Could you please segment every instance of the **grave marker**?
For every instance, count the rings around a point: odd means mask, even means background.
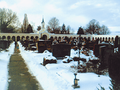
[[[59,43],[61,44],[52,45],[52,52],[53,56],[58,57],[70,56],[70,53],[71,45],[64,43],[66,44],[63,44]]]
[[[110,55],[114,53],[114,48],[111,46],[100,46],[99,50],[99,54],[102,67],[103,66],[104,67],[108,66],[108,60]]]

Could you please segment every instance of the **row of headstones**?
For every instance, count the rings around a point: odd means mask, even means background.
[[[105,44],[96,44],[96,45],[94,45],[93,50],[94,51],[94,55],[100,58],[100,62],[101,62],[102,66],[104,68],[105,66],[109,67],[110,66],[111,67],[113,62],[114,62],[113,56],[115,59],[116,57],[114,57],[113,55],[114,55],[114,48],[118,48],[118,52],[120,52],[120,37],[117,36],[115,37],[115,42],[114,42],[114,45],[112,45],[108,43],[108,44],[106,43]],[[112,59],[109,58],[110,56],[112,56]],[[118,63],[116,62],[117,60],[115,60],[115,63]],[[112,62],[112,63],[109,62]],[[115,55],[117,55],[115,54]],[[109,60],[109,59],[111,59]],[[109,65],[109,64],[111,64]],[[110,65],[111,65],[111,66]]]
[[[58,57],[63,57],[67,55],[69,56],[70,54],[71,45],[67,44],[60,44],[52,45],[52,42],[50,41],[45,41],[44,40],[36,42],[32,41],[24,41],[22,42],[23,46],[30,48],[32,47],[30,46],[34,46],[38,48],[38,53],[42,53],[45,49],[46,50],[52,51],[53,55],[53,56]],[[108,61],[104,61],[108,59],[104,59],[107,58],[108,58],[109,54],[114,53],[113,46],[112,46],[108,44],[103,44],[97,45],[99,44],[92,44],[94,45],[93,48],[95,56],[100,57],[104,64],[105,63]],[[107,57],[104,58],[104,57],[105,56],[107,55]],[[37,47],[36,45],[37,42]]]
[[[23,47],[24,45],[25,49],[26,50],[36,50],[36,48],[32,48],[32,47],[36,47],[36,41],[32,40],[22,40],[20,41]]]
[[[71,44],[70,46],[70,44],[62,43],[61,43],[54,45],[53,46],[51,41],[43,41],[45,40],[34,42],[35,41],[30,41],[24,40],[26,41],[21,41],[22,45],[27,48],[31,48],[33,46],[38,48],[38,53],[42,53],[44,50],[48,50],[53,52],[53,55],[57,57],[61,57],[65,55],[70,55]],[[99,47],[101,46],[105,46],[104,44],[100,44],[100,45],[92,43],[94,44],[91,44],[95,46],[93,46],[94,54],[97,56],[99,56],[99,50],[100,52]],[[37,42],[37,46],[36,44]],[[109,45],[105,45],[107,46]]]
[[[49,41],[40,40],[42,41],[35,41],[37,42],[32,41],[24,40],[26,41],[21,41],[21,43],[26,49],[27,50],[32,50],[32,45],[34,48],[35,46],[37,50],[38,48],[38,53],[42,53],[46,50],[47,50],[53,53],[53,56],[58,57],[63,57],[67,55],[71,55],[70,54],[71,45],[64,43],[65,44],[61,43],[54,45],[52,45],[52,42],[48,40]]]
[[[45,51],[43,50],[48,50],[52,52],[53,56],[58,57],[63,57],[67,55],[68,56],[70,56],[71,45],[70,44],[66,44],[66,43],[63,44],[59,43],[61,44],[52,45],[52,42],[51,41],[47,41],[41,40],[43,41],[36,41],[38,42],[30,41],[25,41],[21,42],[24,47],[29,47],[29,44],[36,46],[36,42],[38,44],[37,49],[38,47],[38,53],[42,53]],[[112,45],[108,44],[95,44],[94,46],[94,50],[93,48],[95,56],[99,57],[100,58],[101,68],[101,69],[107,66],[108,68],[109,64],[108,62],[109,60],[109,56],[114,53],[114,47]]]

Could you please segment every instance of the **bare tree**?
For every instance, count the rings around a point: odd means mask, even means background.
[[[56,28],[60,27],[59,26],[59,20],[55,17],[53,17],[53,19],[52,17],[48,23],[48,27],[49,25],[50,29],[52,29],[53,32]]]
[[[110,34],[110,30],[107,28],[108,27],[104,25],[100,26],[98,21],[94,19],[92,19],[87,26],[87,28],[85,30],[85,34],[92,34],[103,35]]]
[[[92,34],[99,34],[100,27],[99,22],[94,19],[92,19],[87,26],[86,30],[85,31],[86,34],[89,34],[87,33]]]
[[[107,26],[103,25],[102,25],[99,33],[102,35],[110,34],[110,31]]]
[[[71,34],[74,34],[75,32],[76,31],[72,28],[70,31]]]
[[[53,32],[53,33],[57,34],[61,34],[61,27],[60,26],[56,28]]]
[[[2,10],[0,7],[0,32],[6,33],[11,32],[11,33],[15,32],[15,29],[18,28],[19,24],[18,18],[15,12],[11,11],[13,10],[3,8]]]
[[[51,26],[47,26],[47,31],[51,33],[52,31],[53,30],[49,27]]]
[[[65,34],[70,34],[71,27],[68,25],[67,28],[67,33]]]

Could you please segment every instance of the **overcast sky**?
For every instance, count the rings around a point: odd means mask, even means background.
[[[23,23],[24,15],[26,12],[28,19],[28,20],[30,24],[34,24],[34,28],[35,28],[39,25],[41,25],[42,17],[44,17],[45,23],[47,25],[49,20],[53,17],[55,17],[60,20],[59,21],[61,26],[63,23],[67,26],[68,25],[70,25],[76,32],[80,26],[84,27],[88,24],[90,20],[95,19],[98,21],[99,21],[100,25],[105,25],[112,31],[120,31],[120,0],[83,0],[0,0],[0,8],[7,8],[12,9],[12,11],[17,13],[17,17],[18,16],[21,23]]]

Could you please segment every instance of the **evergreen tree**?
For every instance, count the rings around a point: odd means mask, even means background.
[[[84,34],[84,31],[82,27],[79,27],[77,34]]]
[[[31,25],[29,24],[27,28],[27,32],[25,33],[33,33],[33,30]]]
[[[70,28],[71,30],[70,26],[67,26],[67,34],[70,34]]]
[[[37,29],[39,32],[41,30],[41,26],[38,26]]]
[[[27,14],[24,15],[23,28],[23,33],[27,33],[27,28],[29,24],[28,21]]]
[[[62,28],[61,34],[62,32],[62,34],[66,33],[65,23],[64,25],[63,23]]]

